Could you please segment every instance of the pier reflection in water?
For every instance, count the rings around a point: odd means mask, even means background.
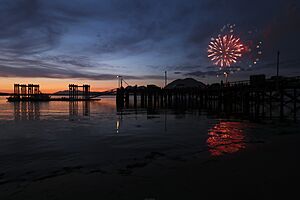
[[[14,119],[17,120],[39,120],[40,118],[40,103],[38,102],[14,102]]]
[[[249,130],[250,126],[249,122],[245,121],[222,121],[216,120],[217,122],[212,128],[208,128],[208,133],[207,138],[205,141],[211,156],[222,156],[222,155],[235,153],[241,150],[246,148],[246,130]],[[190,116],[195,116],[191,119],[193,120],[198,117],[201,118],[205,112],[201,112],[201,110],[184,108],[165,109],[149,107],[145,108],[135,107],[129,107],[128,108],[124,107],[118,109],[118,116],[116,126],[117,133],[120,133],[120,129],[122,124],[122,117],[125,112],[127,116],[129,114],[140,113],[144,113],[149,120],[158,117],[160,122],[164,124],[164,132],[168,132],[168,128],[172,129],[169,132],[177,131],[173,128],[177,126],[183,121],[189,124]],[[168,116],[171,116],[173,118],[170,123],[168,123]],[[185,129],[189,129],[189,125],[185,125],[184,125]],[[174,124],[174,120],[176,120],[177,124]],[[201,123],[201,121],[198,122]]]
[[[83,115],[86,116],[90,116],[90,106],[91,102],[89,101],[86,101],[82,102],[83,106],[82,104],[83,108]]]
[[[208,135],[207,144],[209,148],[209,150],[213,156],[218,156],[229,153],[234,153],[244,148],[245,148],[245,136],[243,130],[245,128],[243,123],[241,122],[221,122],[217,124],[214,127],[209,130]]]
[[[50,109],[51,109],[49,105],[44,105],[49,103],[46,102],[14,102],[13,105],[13,119],[17,121],[21,120],[25,121],[26,120],[40,120],[41,116],[41,105],[44,109],[42,112],[46,112],[45,111],[45,108]],[[69,102],[69,118],[70,120],[74,120],[78,119],[82,117],[89,117],[90,115],[90,106],[91,102],[81,102],[71,101],[73,102]],[[55,113],[56,111],[55,110],[51,110],[51,112]],[[57,113],[58,113],[62,112],[58,110]]]
[[[73,101],[69,102],[69,114],[70,120],[75,119],[78,117],[78,102],[76,101]]]
[[[74,101],[70,101],[69,104],[69,119],[72,120],[76,120],[80,118],[81,116],[85,117],[89,117],[90,115],[90,106],[91,102],[87,101],[82,102]],[[80,110],[82,111],[82,115],[80,114]],[[79,107],[82,106],[82,109]]]
[[[180,108],[168,109],[156,107],[156,109],[148,108],[124,108],[116,112],[115,97],[102,97],[101,101],[88,103],[82,102],[42,102],[38,103],[30,102],[12,103],[0,98],[0,159],[3,161],[0,166],[0,171],[5,172],[1,177],[3,181],[25,180],[16,184],[25,184],[39,180],[44,177],[54,177],[61,174],[65,174],[66,170],[75,169],[74,173],[85,173],[102,170],[106,171],[111,174],[121,171],[119,175],[124,176],[124,172],[136,172],[126,166],[139,166],[142,162],[150,166],[157,163],[159,168],[161,161],[171,159],[166,162],[183,164],[185,160],[196,158],[201,164],[210,160],[211,156],[217,156],[237,152],[250,146],[252,142],[268,140],[268,134],[276,134],[273,127],[266,124],[253,124],[246,121],[238,122],[231,119],[219,119],[201,112],[197,109],[186,109]],[[299,130],[298,125],[293,128],[295,134]],[[39,119],[32,122],[28,119]],[[14,119],[21,119],[16,123]],[[280,132],[285,131],[281,128]]]

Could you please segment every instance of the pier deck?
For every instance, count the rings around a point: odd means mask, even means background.
[[[149,108],[196,108],[205,110],[208,112],[245,115],[255,118],[274,118],[276,117],[281,119],[290,118],[297,119],[297,115],[300,107],[300,91],[300,77],[288,77],[290,78],[277,77],[270,79],[258,78],[254,76],[253,79],[246,81],[230,82],[226,84],[215,84],[209,85],[203,88],[188,88],[166,89],[152,86],[140,87],[119,88],[117,91],[116,101],[118,108],[140,107]]]

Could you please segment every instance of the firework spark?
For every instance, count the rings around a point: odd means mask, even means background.
[[[241,43],[240,38],[235,37],[232,35],[225,35],[223,36],[218,36],[218,38],[213,38],[208,47],[208,58],[209,58],[213,61],[215,65],[219,65],[221,68],[224,67],[228,67],[237,62],[238,58],[242,57],[242,53],[244,49],[244,45]]]

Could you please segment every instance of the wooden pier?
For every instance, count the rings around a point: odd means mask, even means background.
[[[145,87],[136,87],[119,88],[117,91],[116,103],[118,108],[175,108],[193,108],[202,109],[210,113],[221,113],[231,115],[236,115],[247,116],[253,118],[277,118],[284,119],[291,118],[297,121],[297,116],[300,104],[299,96],[300,82],[300,77],[291,77],[287,78],[279,77],[274,77],[266,80],[264,75],[258,76],[251,76],[249,81],[230,82],[226,84],[214,84],[201,88],[189,88],[167,89],[157,87],[152,85]]]

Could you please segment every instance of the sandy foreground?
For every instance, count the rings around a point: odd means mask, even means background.
[[[157,199],[209,199],[222,197],[235,197],[241,199],[272,199],[279,196],[285,199],[294,195],[298,195],[298,191],[300,178],[299,166],[300,160],[299,154],[300,150],[300,134],[292,134],[290,135],[278,135],[273,137],[271,141],[264,143],[259,143],[255,144],[243,151],[234,154],[212,158],[204,162],[200,159],[201,153],[187,156],[183,158],[171,159],[157,152],[152,152],[145,161],[139,161],[127,165],[124,169],[114,172],[110,172],[99,170],[91,171],[87,173],[82,173],[80,169],[76,170],[71,170],[67,173],[45,177],[41,179],[30,182],[16,184],[9,183],[0,185],[0,199],[18,199],[22,200],[29,199],[142,199],[152,200]]]

